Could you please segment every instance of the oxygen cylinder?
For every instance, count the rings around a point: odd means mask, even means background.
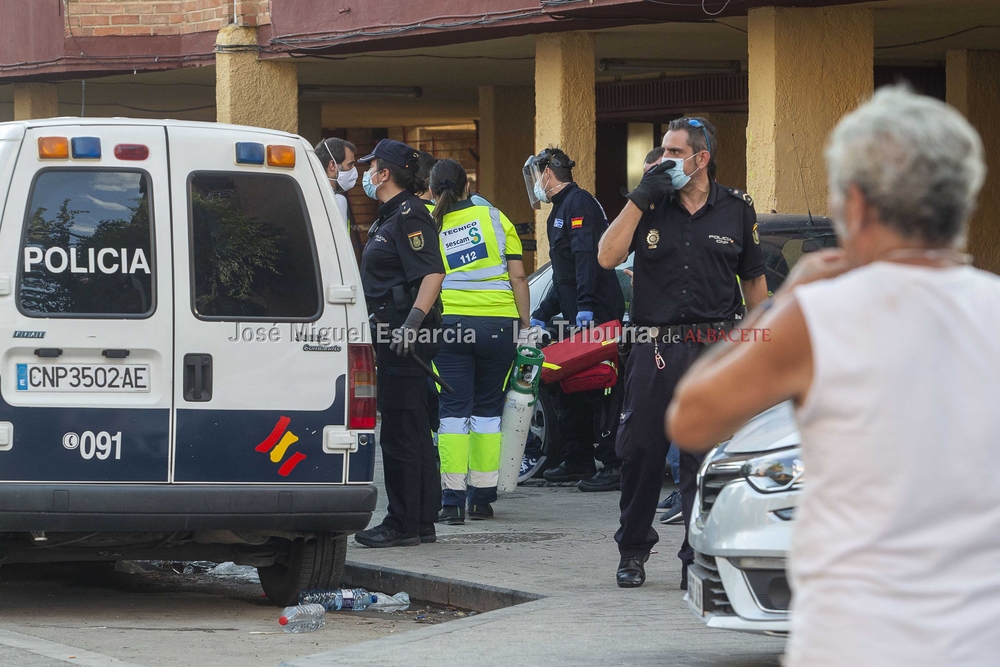
[[[501,492],[513,491],[516,487],[529,430],[534,405],[537,400],[538,389],[544,357],[541,351],[527,346],[518,347],[510,388],[506,395],[501,423],[501,443],[498,488]]]

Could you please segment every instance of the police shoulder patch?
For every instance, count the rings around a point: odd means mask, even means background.
[[[750,195],[747,193],[735,188],[729,188],[728,192],[733,196],[744,201],[748,206],[753,206],[753,201]]]
[[[417,231],[408,234],[407,236],[410,244],[413,250],[417,251],[421,250],[424,246],[424,240],[422,231]]]

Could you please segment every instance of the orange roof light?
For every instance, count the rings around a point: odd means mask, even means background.
[[[266,150],[267,156],[267,164],[270,166],[293,168],[295,165],[295,149],[293,146],[279,145],[269,145]]]
[[[40,137],[38,140],[38,153],[40,159],[69,159],[69,143],[67,137]]]

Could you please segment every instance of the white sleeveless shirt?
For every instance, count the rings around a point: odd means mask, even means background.
[[[1000,666],[1000,277],[968,267],[941,269],[877,262],[831,280],[804,285],[794,291],[805,317],[813,350],[814,377],[805,402],[798,412],[805,468],[804,490],[797,513],[789,565],[794,593],[787,667]]]

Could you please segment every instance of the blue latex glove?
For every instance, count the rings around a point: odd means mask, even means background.
[[[594,315],[592,311],[578,311],[576,318],[576,327],[583,327],[587,325],[594,320]]]
[[[540,327],[544,328],[545,326],[545,322],[541,320],[533,318],[530,318],[530,319],[529,323],[531,327]]]

